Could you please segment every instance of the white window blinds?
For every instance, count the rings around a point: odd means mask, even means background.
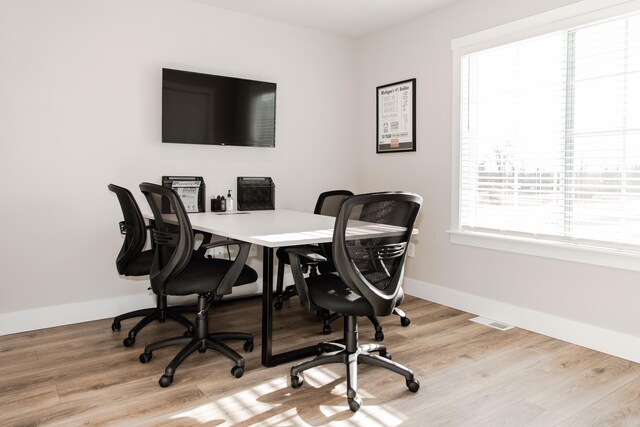
[[[493,233],[640,251],[640,13],[629,15],[531,38],[461,56],[460,180],[459,221],[461,230]]]

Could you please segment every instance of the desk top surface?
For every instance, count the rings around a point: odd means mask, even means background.
[[[281,209],[275,210],[253,211],[243,211],[231,213],[216,213],[212,212],[192,213],[188,214],[193,229],[195,230],[244,241],[258,245],[274,248],[284,246],[331,242],[335,218],[311,213]],[[153,219],[153,215],[149,212],[144,212],[144,218]]]
[[[331,242],[335,218],[328,216],[290,210],[276,209],[277,210],[254,211],[246,211],[222,214],[209,212],[188,214],[194,229],[222,236],[236,239],[267,247],[276,247],[306,244]]]
[[[245,211],[230,213],[216,213],[212,212],[190,213],[189,217],[193,229],[196,230],[272,248],[308,244],[326,243],[332,240],[335,221],[334,217],[283,209],[260,211]],[[145,211],[144,216],[148,219],[154,219],[151,213]],[[417,234],[418,229],[414,229],[413,234]]]

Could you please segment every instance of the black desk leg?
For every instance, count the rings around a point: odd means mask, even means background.
[[[262,364],[267,367],[274,366],[271,361],[272,351],[273,305],[273,249],[265,246],[263,249],[263,287],[262,292],[263,296],[262,301]]]
[[[262,326],[262,364],[266,367],[272,367],[280,364],[290,362],[302,358],[314,356],[318,354],[318,344],[278,354],[272,354],[273,322],[273,248],[263,247],[263,271]]]

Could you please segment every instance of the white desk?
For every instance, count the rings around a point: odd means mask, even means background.
[[[263,247],[262,337],[262,364],[267,367],[274,366],[304,357],[315,355],[317,351],[317,345],[279,354],[272,354],[273,306],[273,249],[278,247],[305,244],[323,243],[332,241],[332,237],[335,218],[331,217],[295,211],[278,209],[265,211],[250,211],[245,213],[227,214],[217,214],[209,212],[189,214],[192,226],[196,230],[243,241],[258,245]]]
[[[288,210],[277,209],[264,211],[253,211],[231,214],[218,214],[210,212],[198,213],[190,213],[189,217],[193,229],[199,231],[252,243],[263,247],[263,281],[262,304],[262,364],[268,367],[317,354],[317,342],[312,346],[276,355],[272,354],[273,272],[273,249],[278,247],[307,244],[326,243],[332,241],[335,218],[327,216]],[[380,235],[398,233],[399,227],[371,225],[353,228],[353,235],[375,233]],[[144,213],[146,219],[154,219],[150,213]],[[417,234],[418,229],[414,229],[412,234]]]
[[[260,246],[274,248],[294,245],[331,242],[335,219],[331,217],[290,210],[279,209],[263,211],[246,211],[230,214],[219,214],[210,212],[198,213],[192,213],[188,215],[193,228],[197,230],[252,243]]]
[[[263,247],[263,278],[262,307],[262,365],[269,367],[300,358],[315,355],[317,350],[317,345],[276,355],[272,354],[273,276],[273,249],[285,246],[331,242],[335,218],[296,211],[278,209],[263,211],[253,211],[231,214],[217,214],[212,212],[192,213],[188,215],[194,230],[231,238],[255,244]],[[144,216],[148,219],[154,219],[152,214],[145,211]]]

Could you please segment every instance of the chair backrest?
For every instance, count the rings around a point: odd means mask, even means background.
[[[330,216],[336,217],[343,201],[354,194],[348,190],[333,190],[331,191],[324,192],[319,195],[314,211],[315,214]],[[320,264],[320,271],[325,272],[335,271],[332,260],[332,244],[330,243],[319,244],[323,255],[328,259],[328,262]]]
[[[150,183],[142,183],[139,188],[145,196],[153,213],[155,223],[152,234],[156,246],[156,250],[151,268],[150,279],[153,290],[157,294],[163,294],[167,281],[179,274],[188,265],[193,253],[194,241],[191,223],[182,202],[176,192],[172,189]],[[163,213],[162,206],[169,207],[169,213]]]
[[[340,206],[344,199],[354,194],[348,190],[333,190],[331,191],[324,192],[319,195],[314,211],[315,214],[331,216],[335,217],[338,213]]]
[[[124,220],[119,223],[120,227],[120,231],[125,237],[122,247],[116,259],[116,265],[118,273],[124,275],[130,262],[139,256],[145,247],[147,230],[145,222],[139,207],[131,192],[127,189],[110,183],[107,188],[112,192],[116,194],[123,214]]]
[[[358,195],[347,198],[343,203],[336,219],[333,238],[333,259],[338,273],[344,282],[354,291],[367,299],[373,308],[376,316],[392,314],[402,284],[407,248],[423,198],[416,194],[401,192],[383,192]]]

